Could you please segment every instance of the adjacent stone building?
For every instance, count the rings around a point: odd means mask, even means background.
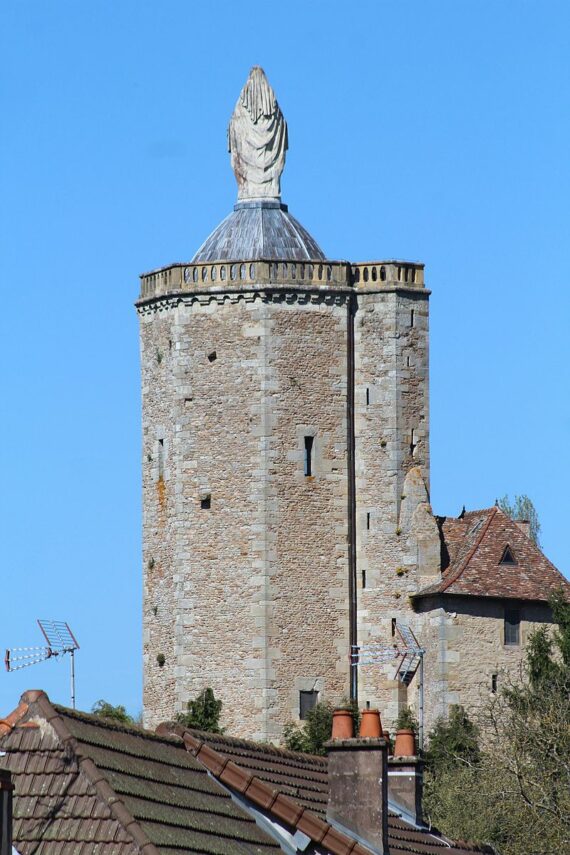
[[[470,701],[483,672],[471,656],[491,619],[458,609],[449,589],[440,590],[458,559],[450,541],[448,565],[441,561],[447,537],[459,541],[469,515],[454,527],[433,517],[429,501],[428,300],[423,264],[391,259],[362,263],[330,260],[280,200],[279,182],[288,143],[286,123],[262,70],[253,69],[236,105],[228,136],[240,200],[188,263],[172,264],[143,275],[137,307],[140,319],[143,407],[144,655],[144,714],[147,727],[171,717],[208,685],[224,702],[224,724],[232,734],[277,741],[287,720],[297,720],[319,698],[359,697],[361,703],[379,704],[389,721],[404,703],[417,704],[418,675],[408,685],[396,676],[395,662],[351,668],[359,649],[373,643],[393,645],[397,624],[410,626],[425,649],[425,721],[446,710],[446,703],[463,700],[461,671],[474,687],[467,694]],[[487,683],[503,659],[485,659],[484,676]],[[500,611],[508,595],[485,593]],[[473,633],[469,621],[483,621]]]

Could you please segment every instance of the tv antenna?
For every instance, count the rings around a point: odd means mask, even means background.
[[[75,651],[79,649],[79,645],[67,623],[63,621],[45,620],[38,620],[37,622],[47,642],[47,646],[17,647],[5,650],[5,665],[8,672],[20,670],[51,658],[70,653],[70,671],[71,705],[75,710]]]
[[[419,671],[419,693],[418,701],[419,747],[423,750],[424,734],[424,658],[425,650],[420,645],[412,630],[408,625],[396,622],[394,628],[394,633],[398,635],[399,639],[394,638],[392,645],[380,642],[352,646],[351,657],[351,667],[358,667],[369,665],[380,665],[391,660],[398,660],[394,678],[409,686],[415,674]]]

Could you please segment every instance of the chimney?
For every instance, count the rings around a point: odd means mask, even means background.
[[[415,735],[412,729],[402,729],[397,732],[394,747],[394,755],[388,758],[388,796],[391,804],[403,812],[411,822],[419,825],[423,824],[422,809],[423,775],[424,762],[417,756]]]
[[[387,743],[385,739],[376,737],[336,738],[333,731],[333,739],[327,743],[329,790],[329,800],[327,810],[327,820],[335,827],[356,838],[365,846],[382,855],[388,855],[388,812]]]
[[[530,538],[530,521],[526,520],[515,520],[515,523],[520,530],[528,537]]]
[[[423,777],[424,762],[419,757],[389,757],[388,762],[388,796],[391,804],[402,812],[408,820],[417,825],[423,825],[422,807]]]
[[[11,855],[12,851],[12,796],[14,787],[11,780],[11,775],[9,771],[0,769],[0,855]]]

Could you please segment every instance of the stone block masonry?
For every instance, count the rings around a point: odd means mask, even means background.
[[[357,294],[354,350],[357,558],[369,581],[366,590],[378,592],[364,606],[372,610],[373,622],[386,621],[396,588],[380,582],[386,570],[403,565],[413,578],[409,539],[397,533],[404,480],[409,469],[420,467],[427,477],[427,299],[421,266],[388,261],[365,265],[236,261],[225,264],[177,265],[144,275],[139,303],[143,397],[144,721],[151,727],[177,713],[207,685],[223,700],[223,725],[234,735],[277,742],[287,721],[299,718],[299,692],[313,690],[335,703],[349,692],[349,653],[348,372],[348,302]],[[363,619],[358,631],[369,631]]]

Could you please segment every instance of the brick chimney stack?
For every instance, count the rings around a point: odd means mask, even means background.
[[[348,739],[334,739],[327,743],[329,770],[329,801],[327,811],[327,821],[340,830],[357,837],[362,844],[383,855],[388,854],[388,788],[387,765],[387,741],[382,738],[352,738]]]
[[[423,773],[424,763],[419,757],[389,757],[388,762],[388,795],[391,803],[405,814],[407,819],[418,825],[423,825],[422,806],[423,784]]]

